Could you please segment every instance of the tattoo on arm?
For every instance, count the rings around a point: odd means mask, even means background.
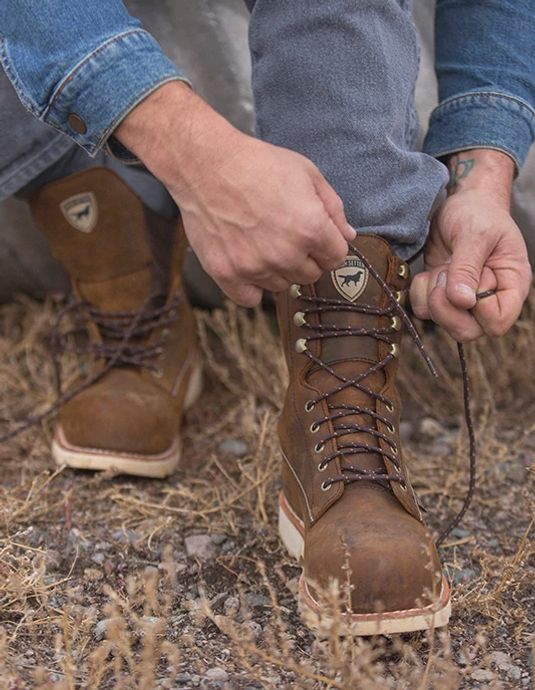
[[[469,175],[475,165],[475,158],[463,159],[458,155],[451,157],[450,164],[450,179],[448,187],[450,191],[455,191],[461,181]]]

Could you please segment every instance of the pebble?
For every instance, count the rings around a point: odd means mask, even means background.
[[[227,535],[225,534],[219,533],[215,533],[210,535],[212,541],[215,545],[219,546],[224,543],[227,539]]]
[[[218,449],[221,453],[232,456],[236,457],[240,457],[246,454],[249,449],[247,444],[243,440],[231,437],[224,440],[219,444]]]
[[[130,529],[122,530],[123,529],[115,531],[112,535],[112,538],[116,541],[131,544],[138,542],[141,538],[139,534],[133,530]]]
[[[215,667],[210,669],[204,674],[204,678],[208,680],[213,681],[226,682],[229,677],[228,673],[221,667]]]
[[[97,564],[102,565],[106,558],[105,554],[101,552],[97,552],[92,555],[91,558],[92,561]]]
[[[93,632],[96,641],[101,641],[106,636],[107,630],[109,626],[112,619],[101,619],[96,625]]]
[[[475,579],[476,575],[475,571],[471,569],[467,568],[468,569],[463,569],[455,573],[453,578],[456,584],[461,584],[467,583]]]
[[[228,617],[232,617],[236,616],[239,611],[240,607],[240,602],[237,596],[229,596],[225,601],[223,607],[224,615]]]
[[[522,675],[522,669],[516,665],[509,655],[504,652],[496,651],[489,655],[489,660],[500,670],[506,673],[509,678],[513,680],[519,680]]]
[[[185,538],[185,547],[187,555],[192,558],[197,558],[200,560],[210,560],[214,558],[216,554],[215,546],[209,534],[197,534],[195,535],[191,535]]]
[[[255,640],[259,637],[262,631],[262,628],[260,624],[252,620],[248,620],[242,623],[242,628],[250,633]]]
[[[420,423],[420,432],[422,435],[435,438],[444,434],[444,430],[438,421],[433,418],[429,417],[424,417]]]
[[[491,681],[495,679],[495,674],[490,671],[482,669],[478,669],[471,673],[471,679],[478,681]]]

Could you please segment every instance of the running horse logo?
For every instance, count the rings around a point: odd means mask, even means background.
[[[355,302],[362,294],[367,286],[369,274],[368,270],[357,257],[352,256],[348,256],[342,266],[331,272],[332,281],[338,293],[345,299],[351,302]]]
[[[98,209],[95,195],[91,192],[78,194],[68,198],[60,203],[60,208],[65,218],[70,225],[79,231],[85,233],[91,233],[97,223],[98,215]]]

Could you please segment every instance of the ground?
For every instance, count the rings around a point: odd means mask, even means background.
[[[335,631],[317,640],[300,620],[294,597],[300,570],[283,552],[277,536],[276,509],[279,484],[276,421],[286,378],[272,313],[233,309],[197,314],[206,360],[204,397],[187,413],[182,466],[168,481],[150,481],[54,468],[49,449],[53,419],[0,447],[3,476],[0,499],[0,690],[96,688],[313,689],[384,689],[531,688],[535,598],[535,549],[532,537],[535,430],[534,368],[535,360],[534,299],[513,332],[503,340],[468,347],[479,451],[477,489],[470,512],[440,550],[454,593],[450,632],[389,639],[352,639]],[[400,381],[406,403],[402,429],[414,484],[432,528],[439,532],[458,509],[467,487],[467,443],[462,421],[461,383],[455,345],[439,332],[427,332],[424,339],[441,376],[433,381],[409,341]],[[16,425],[16,420],[54,401],[53,374],[47,337],[57,304],[19,300],[0,308],[0,434]],[[74,376],[75,362],[67,362],[67,378]]]

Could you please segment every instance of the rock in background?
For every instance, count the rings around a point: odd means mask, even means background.
[[[247,12],[242,0],[200,0],[177,3],[172,0],[161,0],[158,4],[148,0],[130,0],[127,4],[132,14],[140,18],[148,29],[161,43],[166,51],[191,79],[197,92],[237,126],[245,131],[251,131],[253,115],[252,100],[249,86],[250,68],[247,44]],[[13,199],[0,204],[0,301],[5,301],[18,291],[38,295],[66,288],[67,282],[63,270],[51,256],[45,243],[33,226],[25,204]],[[421,119],[424,124],[436,102],[436,83],[432,63],[432,37],[434,4],[428,0],[415,0],[415,17],[422,35],[422,57],[421,72],[417,87],[417,98]],[[514,214],[528,241],[532,260],[535,256],[535,187],[532,181],[535,174],[535,149],[532,149],[530,157],[517,182],[514,197]],[[191,256],[186,271],[190,286],[196,282],[207,286],[206,281],[195,281],[201,269]],[[197,295],[199,304],[208,305],[217,301],[217,290],[205,290]]]

